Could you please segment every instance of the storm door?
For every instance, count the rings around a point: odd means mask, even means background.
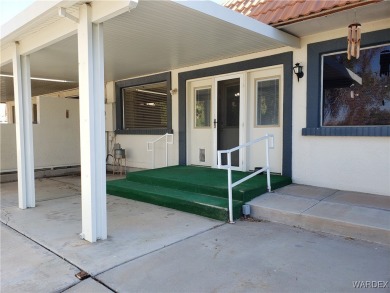
[[[227,150],[236,147],[242,143],[243,139],[243,133],[242,128],[244,125],[244,115],[242,114],[245,109],[245,104],[243,79],[243,75],[237,74],[236,75],[218,78],[215,81],[215,86],[216,94],[213,100],[216,100],[216,104],[213,121],[215,145],[217,150]],[[236,167],[235,169],[241,170],[243,158],[242,157],[242,151],[236,151],[232,153],[232,166]],[[222,159],[223,166],[227,163],[227,156],[223,154]],[[217,165],[217,157],[215,161]]]

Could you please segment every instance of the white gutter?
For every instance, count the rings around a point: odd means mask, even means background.
[[[116,0],[106,1],[96,0],[92,2],[92,22],[97,23],[101,23],[107,20],[115,17],[119,15],[132,10],[136,8],[138,4],[139,0]],[[106,4],[109,3],[109,5]]]

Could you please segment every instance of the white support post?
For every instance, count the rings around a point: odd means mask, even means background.
[[[99,239],[103,240],[107,238],[106,184],[105,154],[104,95],[104,62],[103,39],[103,24],[93,24],[91,20],[91,7],[87,4],[83,4],[80,8],[78,34],[78,54],[79,62],[80,126],[81,169],[82,205],[82,230],[81,237],[90,242],[95,242]]]
[[[21,56],[19,52],[19,44],[15,42],[15,48],[13,58],[14,91],[15,103],[16,140],[17,154],[18,184],[18,201],[19,208],[24,209],[32,207],[35,207],[35,193],[34,170],[33,132],[32,121],[31,79],[30,76],[30,63],[29,56]]]
[[[103,23],[98,24],[93,24],[93,46],[95,50],[93,55],[94,59],[94,73],[95,103],[95,127],[96,141],[95,145],[99,146],[96,150],[96,157],[95,159],[97,166],[96,170],[98,170],[96,176],[98,184],[99,195],[99,199],[97,202],[98,220],[97,231],[98,237],[103,240],[107,238],[107,221],[106,198],[106,164],[105,157],[106,159],[105,121],[105,94],[104,71],[104,52]]]

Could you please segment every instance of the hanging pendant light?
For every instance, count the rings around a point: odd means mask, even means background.
[[[359,23],[354,23],[348,26],[348,45],[347,52],[348,60],[350,60],[351,56],[356,58],[357,59],[358,59],[360,55],[360,51],[361,31],[361,24]]]

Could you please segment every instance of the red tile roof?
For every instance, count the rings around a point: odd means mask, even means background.
[[[325,15],[339,11],[377,2],[380,2],[384,0],[299,0],[229,0],[222,5],[228,8],[275,27]]]

